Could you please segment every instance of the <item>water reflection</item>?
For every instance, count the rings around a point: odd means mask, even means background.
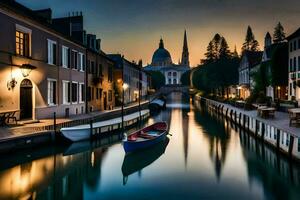
[[[18,153],[0,158],[0,186],[1,190],[0,199],[122,199],[138,199],[142,197],[146,199],[279,199],[300,199],[300,166],[295,162],[287,159],[278,152],[250,136],[235,125],[212,112],[208,111],[196,102],[192,105],[189,99],[179,94],[170,94],[168,101],[167,109],[156,116],[149,119],[148,124],[152,124],[156,121],[167,121],[169,125],[169,131],[172,135],[169,140],[137,156],[126,157],[118,136],[99,141],[78,143],[66,146],[62,145],[46,147]],[[129,180],[123,186],[123,178],[128,176]]]
[[[125,155],[122,166],[123,180],[123,182],[124,186],[127,182],[129,174],[130,175],[136,172],[142,173],[141,172],[141,170],[151,164],[164,154],[170,139],[167,137],[165,140],[155,145],[151,148],[146,149],[138,152],[133,152],[135,153]]]

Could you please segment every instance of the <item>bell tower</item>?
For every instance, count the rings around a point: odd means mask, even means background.
[[[181,64],[182,65],[190,67],[188,66],[190,66],[189,57],[189,52],[188,48],[187,37],[186,31],[185,29],[184,36],[183,46],[182,57],[180,65]]]

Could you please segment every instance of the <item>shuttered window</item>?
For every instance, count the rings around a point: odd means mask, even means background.
[[[56,103],[56,80],[51,80],[53,79],[49,80],[48,81],[48,105],[55,105]]]
[[[56,55],[57,50],[56,46],[56,42],[48,39],[48,64],[55,65],[57,64],[57,55],[56,57],[57,53]]]

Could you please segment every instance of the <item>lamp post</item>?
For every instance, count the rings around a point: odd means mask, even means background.
[[[125,95],[125,91],[128,89],[129,85],[123,81],[122,84],[122,105],[121,109],[122,113],[121,111],[122,115],[122,131],[124,135],[124,107]]]

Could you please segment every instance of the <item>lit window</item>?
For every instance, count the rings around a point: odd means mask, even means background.
[[[19,55],[28,57],[29,55],[29,34],[27,33],[22,32],[17,30],[16,33],[16,54]]]

